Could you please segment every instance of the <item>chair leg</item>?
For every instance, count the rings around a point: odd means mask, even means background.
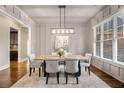
[[[44,70],[43,65],[42,67],[42,73]]]
[[[59,85],[59,71],[57,74],[57,82]]]
[[[87,67],[85,67],[85,73],[87,71]]]
[[[67,73],[65,74],[66,78],[66,85],[68,82],[68,74]]]
[[[35,72],[35,68],[33,68],[33,72]]]
[[[41,68],[39,68],[39,78],[41,75]]]
[[[64,77],[66,77],[65,71],[64,73]]]
[[[76,81],[78,85],[78,77],[76,77]]]
[[[44,61],[43,70],[44,68],[43,73],[44,71],[44,77],[46,77],[46,62]]]
[[[90,75],[90,67],[88,67],[89,77]]]
[[[32,68],[30,68],[30,71],[29,76],[31,76]]]
[[[46,73],[46,84],[48,84],[49,73]]]

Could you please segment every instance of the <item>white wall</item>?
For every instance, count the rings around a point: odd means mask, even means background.
[[[31,21],[30,25],[29,28],[30,26],[29,33],[29,40],[30,38],[29,44],[30,42],[29,47],[30,49],[28,50],[32,53],[34,53],[36,49],[36,41],[37,43],[36,38],[37,27],[35,26],[37,26],[35,22],[33,21]]]
[[[10,27],[17,28],[15,29],[19,29],[19,26],[13,21],[5,17],[0,15],[0,67],[3,68],[5,66],[7,66],[8,68],[9,64],[10,56],[9,58],[10,54],[9,55],[10,51],[9,53],[10,39]]]
[[[21,63],[24,59],[25,61],[25,59],[27,56],[27,50],[28,52],[27,47],[28,33],[28,29],[23,27],[21,27],[20,31],[21,29],[20,33],[20,37],[19,41],[20,39],[19,44],[20,42],[19,47],[19,60]]]
[[[51,34],[51,28],[55,28],[59,27],[59,24],[57,23],[40,23],[42,24],[38,25],[37,26],[36,38],[35,38],[37,42],[36,47],[36,54],[38,55],[45,54],[49,54],[53,51],[54,47],[54,45],[55,35]],[[77,23],[66,23],[67,28],[74,28],[75,32],[74,34],[70,35],[68,35],[70,39],[69,40],[69,51],[73,53],[74,54],[85,54],[83,53],[88,51],[86,50],[90,51],[87,48],[88,43],[87,45],[88,38],[86,37],[90,37],[87,35],[89,35],[87,31],[88,30],[87,28],[87,24]]]
[[[22,45],[18,47],[21,47],[25,45],[23,45],[24,43],[24,39],[26,39],[23,37],[27,37],[23,35],[25,33],[22,33],[24,32],[20,33],[21,31],[21,29],[22,25],[21,25],[15,21],[10,18],[6,17],[2,15],[0,15],[0,70],[4,69],[8,67],[9,67],[10,61],[10,27],[12,27],[18,30],[19,31],[20,35],[21,36],[22,36],[20,40],[20,43],[23,42],[22,44],[19,45]],[[23,51],[18,53],[19,57],[19,60],[22,60],[23,59],[25,55],[23,56],[21,55],[24,55],[20,53],[25,53]],[[23,49],[26,50],[28,49]],[[22,39],[23,38],[23,41]]]
[[[87,32],[85,34],[85,39],[86,39],[85,43],[86,47],[85,45],[85,51],[91,53],[93,53],[92,49],[93,51],[93,44],[92,46],[93,40],[93,35],[92,24],[89,22],[87,22],[87,28],[86,26]]]
[[[9,40],[8,42],[9,38],[9,27],[8,29],[9,25],[10,24],[6,24],[5,26],[5,24],[7,20],[5,20],[5,18],[1,16],[0,17],[0,22],[1,20],[0,25],[0,64],[1,70],[4,66],[8,66],[9,62],[8,59],[9,61],[9,56],[8,49],[9,47],[8,48]]]

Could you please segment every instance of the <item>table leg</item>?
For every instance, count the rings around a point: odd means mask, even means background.
[[[46,77],[46,63],[44,59],[44,72],[43,70],[44,74],[44,77]]]

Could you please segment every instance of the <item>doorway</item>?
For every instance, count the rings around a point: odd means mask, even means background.
[[[18,30],[14,28],[10,27],[10,62],[14,62],[13,61],[17,62],[18,60]]]

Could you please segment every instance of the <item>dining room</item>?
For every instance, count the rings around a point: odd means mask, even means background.
[[[22,40],[21,43],[26,45],[17,47],[20,51],[21,56],[19,56],[21,61],[16,64],[12,65],[12,67],[9,66],[8,42],[9,38],[8,34],[7,30],[5,30],[6,36],[1,30],[0,45],[1,43],[0,49],[6,53],[0,60],[0,77],[2,78],[0,81],[0,87],[20,88],[82,88],[107,88],[124,87],[124,76],[123,78],[124,72],[123,60],[124,50],[123,46],[124,34],[124,14],[123,9],[124,11],[124,5],[0,5],[0,20],[4,19],[1,17],[5,17],[5,24],[1,24],[0,29],[4,28],[8,18],[15,22],[19,27],[26,31],[23,32],[20,30],[21,33],[25,33],[21,36]],[[4,40],[3,36],[8,38],[3,44],[2,40]],[[2,57],[3,55],[1,52],[0,54]],[[6,49],[3,47],[6,46]],[[8,81],[6,84],[6,80]]]

